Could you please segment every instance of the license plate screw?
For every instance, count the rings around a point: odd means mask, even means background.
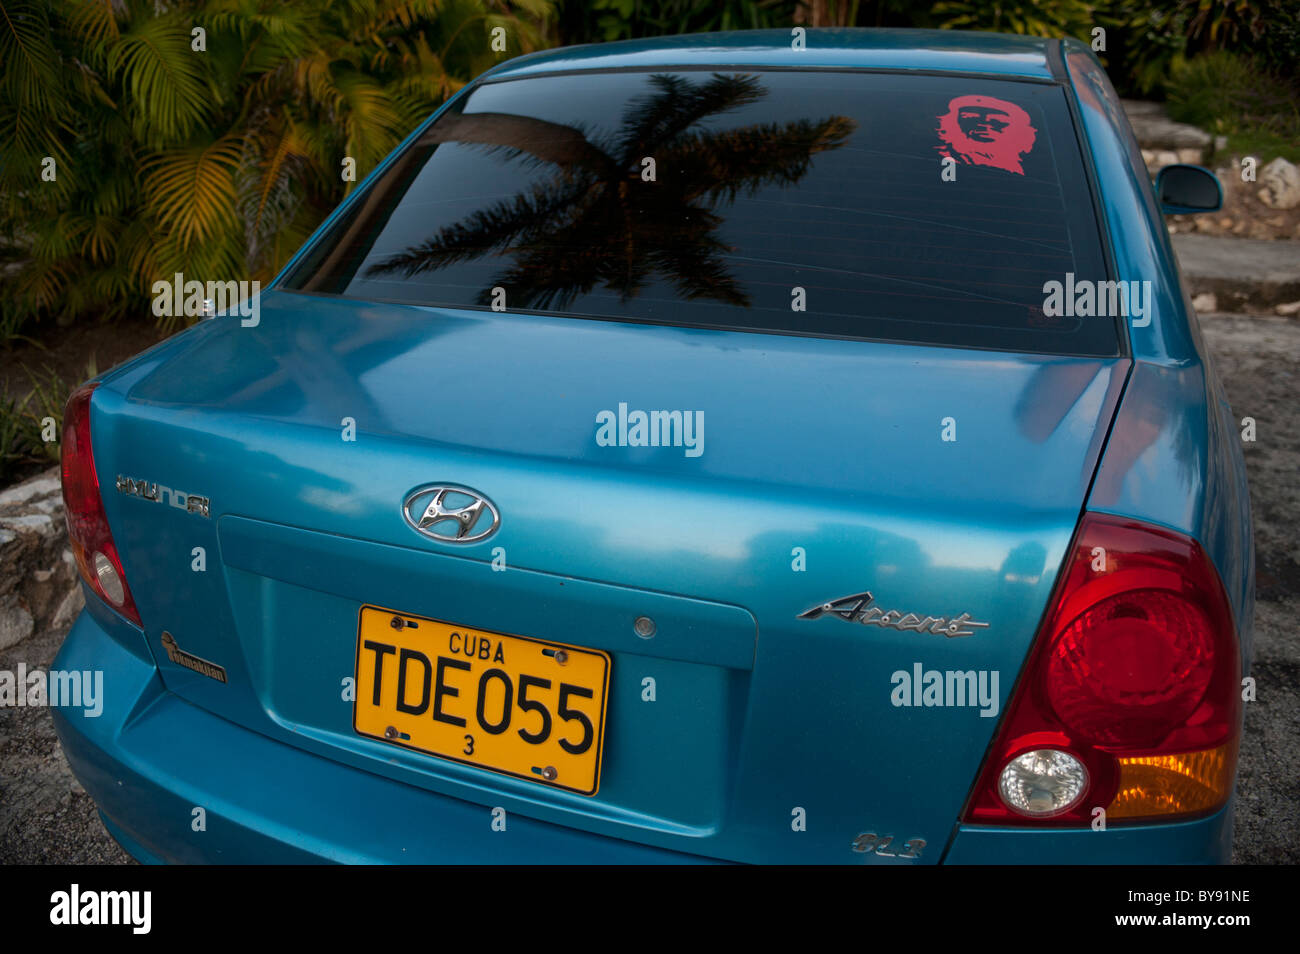
[[[397,729],[393,726],[388,726],[385,730],[384,737],[389,740],[393,740],[397,739],[399,734]]]
[[[393,616],[390,622],[390,626],[396,630],[400,630],[404,628],[405,622],[400,616]]]
[[[640,638],[649,639],[655,635],[657,628],[655,622],[650,618],[646,616],[640,616],[634,622],[634,631]]]
[[[544,779],[549,781],[557,779],[557,770],[552,766],[547,766],[542,769],[541,774]]]
[[[566,650],[557,650],[554,655],[554,658],[557,664],[564,665],[567,663],[568,657]]]

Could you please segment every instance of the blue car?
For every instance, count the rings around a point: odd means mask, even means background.
[[[1116,97],[1094,55],[1081,42],[952,32],[795,29],[561,49],[505,62],[455,95],[353,191],[269,286],[80,388],[67,404],[62,447],[66,515],[87,601],[52,668],[104,674],[102,713],[60,707],[55,722],[67,759],[115,838],[138,860],[175,862],[688,863],[1217,863],[1227,861],[1255,592],[1251,522],[1239,430],[1209,359],[1167,236],[1163,213],[1214,210],[1222,191],[1205,169],[1174,165],[1152,183]],[[176,276],[177,295],[208,278]]]

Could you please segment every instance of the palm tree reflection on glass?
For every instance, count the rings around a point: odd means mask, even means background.
[[[796,184],[809,170],[816,153],[841,147],[857,126],[845,116],[712,130],[701,127],[706,119],[752,104],[767,94],[757,76],[715,74],[706,82],[695,85],[682,76],[658,74],[649,78],[655,92],[630,104],[616,133],[590,138],[581,128],[505,113],[449,114],[434,124],[419,144],[472,143],[509,158],[554,165],[555,175],[520,194],[474,213],[420,243],[367,268],[367,275],[403,274],[407,277],[491,254],[515,256],[512,264],[478,295],[478,305],[490,304],[493,285],[507,289],[512,307],[562,309],[600,284],[628,300],[660,274],[671,281],[684,299],[710,298],[745,307],[750,301],[724,263],[731,248],[716,235],[723,218],[716,210],[742,192],[752,195],[767,186]],[[644,173],[653,158],[654,176]]]

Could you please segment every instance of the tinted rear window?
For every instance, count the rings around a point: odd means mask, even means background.
[[[1099,234],[1063,90],[1054,85],[949,76],[793,71],[677,71],[560,75],[487,83],[460,100],[403,152],[292,269],[281,287],[364,299],[743,330],[894,340],[1046,353],[1112,355],[1118,351],[1114,319],[1044,316],[1044,283],[1106,279]]]

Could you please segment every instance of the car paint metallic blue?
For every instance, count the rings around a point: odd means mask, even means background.
[[[1131,357],[1051,357],[365,303],[272,290],[262,295],[259,325],[205,321],[104,376],[92,402],[92,433],[106,510],[146,628],[143,634],[91,596],[55,667],[105,669],[108,694],[103,718],[58,711],[55,724],[74,770],[124,843],[142,860],[605,861],[904,862],[849,850],[859,831],[927,840],[920,862],[1214,862],[1228,859],[1231,809],[1185,824],[1118,826],[1108,833],[990,829],[956,824],[997,722],[972,710],[893,708],[888,673],[911,665],[1000,670],[999,713],[1007,701],[1083,506],[1162,524],[1200,539],[1223,576],[1246,650],[1253,607],[1253,567],[1244,468],[1229,409],[1207,361],[1146,173],[1134,163],[1131,136],[1086,47],[1064,46],[1116,277],[1152,280],[1156,303],[1149,326],[1129,330]],[[355,735],[339,685],[352,671],[360,603],[608,650],[614,657],[602,791],[591,799],[424,756]],[[802,53],[782,31],[618,44],[544,53],[503,64],[485,79],[559,70],[670,65],[954,70],[1052,81],[1049,40],[952,33],[814,31]],[[591,441],[593,415],[615,403],[705,410],[707,452],[698,458],[630,449],[614,459]],[[456,548],[415,535],[397,511],[410,489],[443,480],[488,494],[503,519],[492,539]],[[953,639],[795,617],[809,606],[870,587],[890,608],[995,621],[979,638]],[[111,492],[113,473],[127,473],[212,498],[212,520]],[[168,663],[157,642],[165,627],[185,650],[228,667],[225,685]],[[1056,394],[1069,394],[1045,428],[1033,408]],[[959,416],[960,441],[932,440],[947,415]],[[654,640],[636,638],[630,624],[640,614],[657,620]],[[490,831],[490,807],[507,808],[510,837]],[[207,548],[208,572],[189,572],[194,546]],[[208,808],[207,832],[190,830],[192,806]],[[657,679],[658,701],[641,701],[642,678]],[[809,554],[807,572],[791,572],[795,547]],[[793,808],[807,811],[808,831],[791,829]],[[342,442],[343,419],[356,420],[357,442]],[[489,569],[498,546],[510,570]]]
[[[1204,545],[1225,585],[1233,609],[1243,653],[1243,672],[1249,672],[1254,616],[1254,547],[1245,464],[1236,421],[1207,349],[1136,141],[1102,69],[1085,45],[1067,39],[1067,65],[1079,97],[1088,144],[1106,188],[1101,190],[1109,241],[1115,252],[1118,278],[1151,281],[1156,295],[1150,325],[1129,330],[1134,367],[1112,433],[1126,442],[1126,447],[1109,446],[1088,501],[1089,508],[1163,525],[1192,537]]]

